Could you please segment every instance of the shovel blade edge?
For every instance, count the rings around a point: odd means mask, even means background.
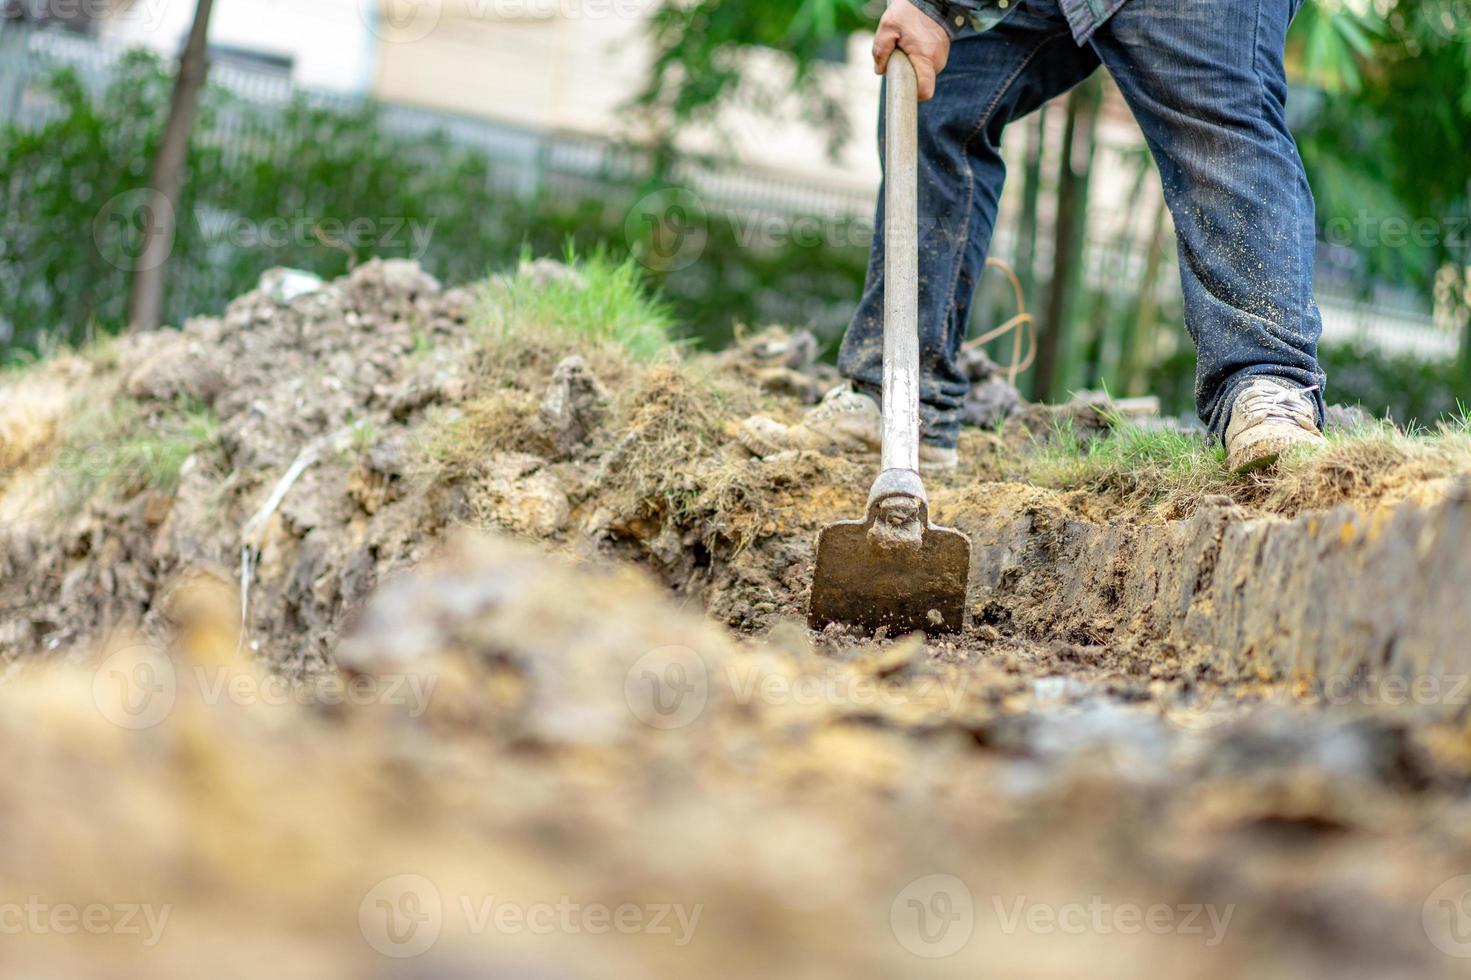
[[[852,624],[871,631],[887,625],[891,635],[919,631],[936,634],[959,631],[964,625],[971,550],[968,538],[954,529],[927,525],[918,548],[883,547],[875,543],[868,534],[869,520],[836,522],[819,531],[816,564],[808,614],[809,628],[820,629],[833,622]]]

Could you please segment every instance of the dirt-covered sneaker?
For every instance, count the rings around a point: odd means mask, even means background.
[[[1227,465],[1232,473],[1241,473],[1271,465],[1289,448],[1300,445],[1321,445],[1326,442],[1317,425],[1315,404],[1309,395],[1317,386],[1302,389],[1285,380],[1271,377],[1262,377],[1249,383],[1237,395],[1225,436],[1228,454]]]
[[[874,399],[854,390],[850,382],[834,388],[795,425],[787,425],[765,416],[755,416],[742,422],[737,429],[736,436],[743,446],[754,455],[764,457],[792,450],[833,450],[851,452],[877,453],[881,448],[881,408]],[[959,462],[955,448],[921,443],[920,460],[927,470],[954,469]]]

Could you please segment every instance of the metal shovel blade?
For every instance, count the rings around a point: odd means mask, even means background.
[[[818,534],[816,565],[808,613],[809,626],[819,630],[836,621],[875,630],[887,626],[891,632],[951,632],[963,629],[970,559],[970,541],[958,531],[929,524],[928,501],[919,471],[921,362],[918,323],[918,206],[917,77],[908,57],[898,50],[890,56],[885,85],[885,214],[883,371],[881,406],[881,469],[870,491],[865,520],[831,523]]]
[[[872,631],[884,625],[894,634],[921,631],[932,633],[954,632],[963,628],[970,561],[970,541],[957,530],[931,525],[925,518],[918,542],[903,547],[890,544],[871,533],[878,511],[871,506],[866,519],[831,523],[820,531],[817,544],[817,559],[809,608],[809,627],[820,630],[831,622],[850,623]]]

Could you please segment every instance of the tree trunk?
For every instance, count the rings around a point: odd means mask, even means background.
[[[1038,207],[1043,167],[1047,106],[1043,105],[1034,114],[1027,127],[1027,142],[1023,176],[1022,208],[1019,220],[1016,251],[1016,272],[1022,285],[1024,295],[1031,299],[1035,283],[1035,258],[1038,227]]]
[[[158,327],[162,319],[166,268],[176,235],[177,209],[187,156],[202,89],[208,73],[207,36],[214,0],[198,0],[194,21],[180,63],[165,127],[153,165],[147,202],[143,206],[147,231],[142,251],[138,256],[130,303],[130,330],[149,330]]]
[[[1087,222],[1088,182],[1096,146],[1096,123],[1102,91],[1097,75],[1078,86],[1069,96],[1062,149],[1059,164],[1058,203],[1054,234],[1055,239],[1053,268],[1047,296],[1045,325],[1039,339],[1037,371],[1033,384],[1033,397],[1042,400],[1055,400],[1065,393],[1071,379],[1078,352],[1072,349],[1074,309],[1082,278],[1082,264]]]
[[[27,75],[28,61],[26,47],[27,32],[17,23],[7,28],[8,19],[0,16],[0,65],[5,66],[5,71],[0,72],[0,121],[7,125],[15,125],[19,120],[19,109]]]

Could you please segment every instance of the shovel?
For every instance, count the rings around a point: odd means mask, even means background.
[[[874,630],[886,626],[893,632],[952,632],[963,628],[970,561],[970,541],[958,531],[930,524],[927,497],[919,472],[919,380],[917,194],[917,81],[909,58],[896,49],[888,62],[885,90],[885,256],[881,471],[871,487],[864,519],[832,523],[820,531],[808,617],[809,627],[818,630],[835,621]]]

